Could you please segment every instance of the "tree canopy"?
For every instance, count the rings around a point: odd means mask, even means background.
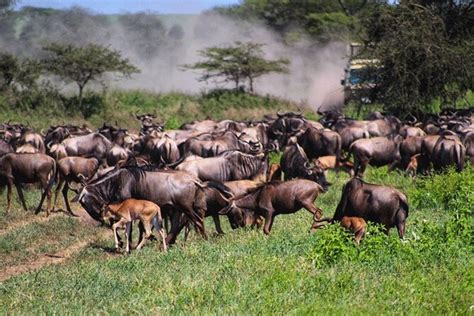
[[[44,47],[44,50],[50,53],[50,56],[43,61],[46,70],[50,73],[58,76],[67,81],[76,83],[79,89],[79,106],[82,106],[82,96],[84,87],[91,81],[99,80],[105,73],[114,73],[128,77],[133,73],[140,71],[126,59],[121,56],[120,52],[99,45],[91,44],[79,47],[68,44],[53,43]]]
[[[382,67],[378,70],[380,75],[378,86],[375,93],[376,101],[383,102],[388,110],[401,113],[414,112],[422,112],[435,99],[440,99],[443,105],[451,105],[470,89],[474,89],[474,43],[472,35],[474,30],[472,22],[468,22],[473,16],[472,5],[462,1],[444,1],[442,6],[439,1],[402,1],[400,5],[390,6],[381,6],[365,21],[366,33],[365,45],[367,49],[365,53],[380,59]]]
[[[264,44],[248,42],[249,43],[236,42],[232,45],[224,47],[210,47],[197,53],[206,60],[190,65],[185,65],[184,69],[195,69],[202,70],[203,74],[197,79],[204,82],[214,78],[218,82],[234,82],[235,89],[239,89],[241,84],[247,83],[249,91],[254,92],[254,86],[255,80],[259,77],[273,72],[280,73],[288,72],[287,66],[290,62],[286,59],[269,60],[265,58],[262,48]]]

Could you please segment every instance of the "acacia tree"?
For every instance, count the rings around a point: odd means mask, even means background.
[[[265,58],[262,48],[265,44],[235,42],[233,45],[224,47],[212,47],[199,51],[199,55],[206,60],[190,65],[185,65],[184,69],[202,70],[203,74],[197,79],[200,81],[207,81],[214,78],[217,82],[234,82],[235,89],[239,89],[239,84],[248,82],[250,92],[254,92],[254,81],[259,77],[273,72],[280,73],[284,73],[288,72],[287,66],[290,62],[286,59],[269,60]]]
[[[58,76],[67,81],[76,83],[79,89],[78,97],[79,99],[79,107],[82,107],[83,91],[86,85],[91,81],[97,81],[106,73],[111,73],[128,77],[133,73],[139,72],[139,69],[130,63],[128,59],[122,58],[120,52],[95,44],[79,47],[67,44],[53,43],[42,48],[50,53],[50,57],[43,61],[45,69],[50,73]]]

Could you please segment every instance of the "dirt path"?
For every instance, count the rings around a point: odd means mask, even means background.
[[[98,229],[96,234],[86,239],[77,242],[64,249],[58,251],[53,254],[43,254],[36,259],[29,262],[14,266],[8,267],[0,271],[0,283],[12,277],[28,272],[36,270],[48,265],[64,263],[74,255],[92,243],[103,237],[109,237],[113,234],[110,230],[104,229]],[[46,217],[38,217],[16,223],[7,229],[0,232],[0,234],[4,234],[15,229],[17,229],[30,223],[34,223],[45,222],[52,218],[63,215],[60,213],[56,213]],[[91,219],[85,211],[78,207],[74,212],[77,216],[77,220],[88,224],[89,225],[96,225],[95,221]]]

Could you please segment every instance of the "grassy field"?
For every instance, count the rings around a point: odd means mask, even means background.
[[[227,223],[225,236],[213,236],[206,242],[194,234],[187,243],[181,241],[167,253],[158,252],[156,242],[130,255],[113,255],[108,251],[113,245],[111,233],[104,234],[105,229],[60,214],[36,225],[32,215],[18,208],[5,216],[3,198],[0,215],[6,228],[0,235],[0,267],[18,265],[89,238],[89,242],[62,264],[49,266],[11,278],[0,285],[0,312],[17,314],[40,313],[103,313],[126,314],[130,313],[253,314],[313,313],[350,314],[410,313],[463,314],[472,313],[474,302],[474,274],[472,206],[474,202],[474,170],[471,166],[461,174],[453,173],[414,180],[397,173],[387,174],[386,168],[368,170],[366,181],[393,185],[407,194],[411,208],[408,220],[406,241],[400,242],[394,229],[387,238],[376,225],[370,225],[368,235],[359,247],[355,246],[349,234],[335,224],[309,235],[311,215],[303,210],[293,215],[277,217],[272,234],[265,237],[262,232],[249,229],[231,231]],[[340,197],[341,188],[349,176],[330,174],[330,179],[334,184],[327,193],[315,201],[329,216],[333,213]],[[206,221],[207,230],[215,232],[211,221]],[[29,191],[30,205],[37,198]],[[26,220],[24,225],[14,224]]]
[[[313,217],[303,210],[295,214],[277,217],[271,236],[264,236],[262,232],[249,229],[232,230],[225,222],[225,236],[215,236],[212,221],[206,219],[206,227],[212,237],[206,241],[193,234],[186,244],[181,240],[167,253],[158,252],[156,243],[148,244],[144,249],[125,256],[112,252],[113,240],[110,230],[96,226],[78,205],[74,206],[80,218],[72,218],[58,212],[48,218],[42,213],[36,217],[33,212],[40,195],[34,190],[28,190],[26,195],[29,212],[21,210],[15,194],[13,211],[5,215],[6,202],[5,191],[0,199],[0,314],[62,313],[124,314],[128,313],[255,314],[313,314],[318,312],[334,314],[432,314],[470,314],[474,308],[474,242],[473,237],[474,169],[472,165],[460,174],[452,172],[414,180],[396,172],[387,174],[387,168],[367,169],[366,181],[395,186],[408,196],[410,208],[405,241],[400,242],[394,229],[387,238],[376,225],[369,225],[368,234],[360,246],[355,246],[350,235],[336,225],[326,227],[312,234],[308,233]],[[92,97],[87,119],[76,109],[55,102],[32,109],[11,108],[0,99],[0,121],[28,122],[38,129],[63,122],[99,126],[104,121],[138,130],[138,122],[133,117],[134,112],[155,112],[167,128],[175,128],[194,119],[214,118],[253,119],[278,111],[302,109],[309,118],[317,118],[305,105],[270,97],[218,91],[211,94],[190,96],[178,92],[160,95],[137,91],[110,91],[97,100]],[[332,215],[340,198],[342,185],[348,180],[348,175],[330,173],[330,182],[335,184],[315,201],[328,216]],[[363,108],[362,116],[378,106]],[[354,116],[357,109],[349,107],[347,114]]]

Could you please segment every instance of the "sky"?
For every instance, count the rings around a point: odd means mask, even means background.
[[[90,10],[96,13],[111,14],[130,12],[150,11],[165,14],[196,14],[219,5],[229,5],[238,3],[238,0],[84,0],[80,1],[74,0],[20,0],[16,5],[16,9],[27,6],[62,9],[74,6],[79,6]]]

